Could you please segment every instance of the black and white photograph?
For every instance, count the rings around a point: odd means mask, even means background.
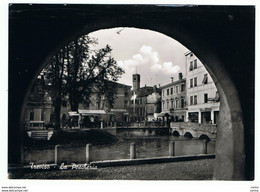
[[[121,181],[138,182],[146,188],[148,183],[152,181],[158,183],[157,190],[166,181],[169,185],[169,190],[182,181],[190,182],[203,188],[203,183],[208,187],[217,181],[226,183],[227,189],[236,184],[236,191],[259,191],[259,158],[257,153],[259,142],[259,131],[257,131],[257,94],[256,31],[256,4],[237,4],[223,5],[208,4],[130,3],[126,4],[114,3],[61,3],[40,3],[11,2],[5,3],[6,45],[3,53],[6,77],[3,97],[7,98],[6,109],[2,110],[6,123],[1,150],[5,148],[5,164],[1,171],[5,181],[1,186],[1,191],[38,191],[35,182],[44,182],[40,190],[52,190],[48,184],[56,182],[71,185],[64,191],[81,190],[80,186],[74,186],[73,182],[85,181],[84,186],[107,185],[112,184],[119,190]],[[193,186],[182,183],[182,187],[186,186],[191,190]],[[184,187],[175,189],[186,192]],[[206,188],[199,191],[215,190]]]

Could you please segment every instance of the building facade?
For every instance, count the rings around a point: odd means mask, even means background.
[[[148,86],[140,87],[141,78],[140,74],[133,74],[133,80],[132,78],[133,84],[133,88],[131,92],[130,107],[130,121],[132,122],[136,122],[147,121],[147,99],[148,95],[152,94],[154,90],[154,88],[150,86]]]
[[[215,85],[211,77],[199,59],[191,52],[187,52],[185,55],[186,59],[186,69],[187,75],[186,79],[187,91],[187,100],[188,108],[186,112],[186,121],[207,124],[205,123],[217,124],[220,104],[219,100],[219,96]]]
[[[52,101],[50,96],[47,90],[46,89],[43,76],[39,76],[35,81],[35,82],[32,87],[31,91],[28,97],[28,101],[26,105],[25,113],[24,122],[37,121],[43,121],[47,124],[50,123],[51,119],[51,115],[53,112]]]
[[[146,109],[147,121],[157,121],[158,115],[160,114],[161,110],[161,89],[160,89],[155,86],[154,85],[153,93],[149,94],[147,97]]]
[[[81,110],[85,110],[84,115],[84,119],[86,119],[86,121],[94,121],[91,119],[95,119],[97,121],[102,121],[104,122],[104,126],[109,126],[112,121],[114,125],[116,123],[118,124],[126,122],[129,122],[129,112],[130,108],[129,103],[131,95],[131,86],[126,85],[115,82],[111,82],[116,89],[116,93],[114,96],[114,101],[112,105],[108,103],[104,97],[102,95],[100,96],[99,92],[95,91],[95,88],[92,89],[93,93],[90,96],[90,102],[88,105],[84,105],[81,103],[79,103],[78,111],[77,113]],[[68,101],[66,105],[67,106],[62,106],[61,113],[61,121],[65,121],[65,123],[68,118],[68,115],[70,111],[70,106]],[[85,113],[87,109],[88,113]]]
[[[162,111],[160,116],[165,116],[166,114],[170,117],[171,121],[185,121],[186,119],[186,79],[184,78],[183,77],[182,73],[179,73],[179,79],[176,81],[173,80],[173,77],[171,83],[165,85],[161,87],[162,91],[162,96],[161,107]]]

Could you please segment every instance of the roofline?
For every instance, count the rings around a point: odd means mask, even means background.
[[[187,56],[187,55],[192,53],[193,52],[189,51],[183,54],[186,56]]]
[[[162,89],[169,87],[173,85],[175,85],[181,82],[186,82],[186,78],[184,78],[182,79],[177,81],[164,85],[159,88]]]

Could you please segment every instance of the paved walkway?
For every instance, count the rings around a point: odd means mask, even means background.
[[[86,170],[64,170],[42,171],[32,172],[24,174],[23,179],[80,179],[103,180],[212,180],[213,176],[214,168],[214,159],[203,159],[205,160],[200,160],[181,162],[166,163],[156,164],[150,164],[130,166],[112,167],[94,169]]]

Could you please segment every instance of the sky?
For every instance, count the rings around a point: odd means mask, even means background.
[[[95,48],[100,48],[108,44],[112,47],[112,55],[120,66],[126,71],[119,80],[120,83],[126,84],[132,86],[132,75],[136,73],[136,72],[141,75],[141,87],[146,85],[151,86],[160,84],[161,86],[170,83],[171,81],[170,77],[174,77],[175,80],[178,79],[178,73],[182,72],[185,77],[185,58],[184,54],[189,50],[177,41],[172,38],[165,35],[154,31],[132,28],[115,28],[111,29],[100,30],[89,34],[89,36],[97,38],[99,43]]]

